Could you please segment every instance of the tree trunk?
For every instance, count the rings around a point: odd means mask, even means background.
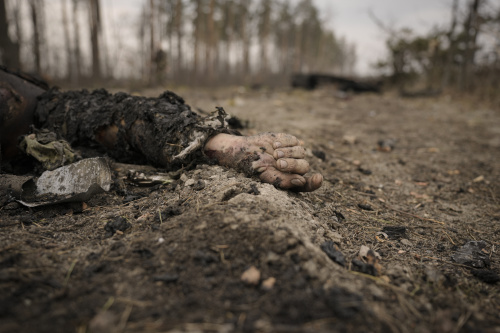
[[[40,44],[40,32],[38,20],[38,15],[37,0],[30,0],[30,12],[32,21],[33,29],[33,52],[35,63],[35,70],[37,74],[41,74],[41,67]]]
[[[4,66],[15,69],[20,69],[20,59],[19,44],[12,41],[8,33],[9,29],[8,25],[6,9],[6,0],[0,0],[0,45],[1,61]]]
[[[270,0],[262,0],[261,5],[262,9],[261,16],[261,24],[259,33],[260,41],[260,71],[261,81],[264,77],[265,73],[269,71],[268,54],[268,45],[270,32],[271,18],[271,7]]]
[[[242,53],[243,63],[242,65],[243,79],[245,83],[248,81],[250,72],[250,63],[249,59],[250,47],[250,37],[248,29],[248,23],[249,19],[248,10],[245,6],[244,2],[239,6],[242,6],[241,20],[241,29]]]
[[[90,33],[92,52],[92,75],[94,79],[100,80],[102,76],[101,68],[100,53],[99,39],[100,31],[100,7],[99,0],[90,0]]]
[[[150,28],[150,43],[149,47],[150,51],[149,68],[149,75],[148,80],[150,85],[154,85],[156,82],[156,78],[155,71],[156,73],[155,58],[156,54],[155,33],[155,14],[154,16],[155,10],[155,5],[154,0],[149,0],[149,12],[150,18],[149,16]]]
[[[446,57],[441,85],[441,89],[447,87],[449,83],[452,69],[453,62],[453,58],[455,54],[456,48],[456,42],[453,37],[455,32],[457,22],[458,4],[458,0],[453,0],[452,7],[452,20],[451,24],[450,29],[447,34],[447,38],[449,44],[447,52]]]
[[[206,60],[205,66],[206,74],[206,78],[210,83],[213,79],[214,75],[214,64],[215,42],[215,33],[214,18],[215,0],[210,0],[209,11],[207,19],[207,26],[208,34],[207,39],[205,44],[206,46],[205,52]]]
[[[183,34],[182,24],[183,22],[183,0],[177,0],[175,14],[176,12],[176,21],[177,43],[177,66],[176,71],[178,74],[178,78],[182,78],[183,74],[183,48],[182,50]]]
[[[233,3],[232,1],[228,1],[227,6],[227,25],[228,26],[224,27],[227,33],[226,42],[226,55],[225,72],[227,75],[231,75],[231,58],[230,56],[233,37],[234,17],[234,12]]]
[[[67,78],[71,80],[73,76],[73,71],[71,46],[70,42],[69,29],[68,21],[67,12],[66,0],[62,0],[62,18],[64,37],[66,52],[67,56],[66,54],[67,60],[66,58],[67,70]]]
[[[81,77],[81,72],[82,66],[81,62],[80,41],[80,32],[78,18],[78,0],[73,0],[73,14],[74,44],[74,61],[75,67],[74,74],[75,72],[73,84],[77,84]]]
[[[196,1],[196,15],[194,25],[195,25],[194,32],[194,47],[193,72],[192,76],[193,82],[191,83],[195,84],[198,82],[199,68],[199,58],[200,46],[201,32],[202,10],[202,5],[200,1]]]
[[[465,49],[464,53],[462,66],[461,71],[461,75],[460,86],[462,91],[469,90],[472,86],[472,68],[474,63],[474,59],[476,51],[476,41],[478,33],[479,28],[478,15],[478,9],[480,5],[480,0],[471,0],[470,7],[468,17],[464,25],[465,45]]]

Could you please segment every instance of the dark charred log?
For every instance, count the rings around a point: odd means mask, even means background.
[[[338,90],[346,92],[362,93],[367,92],[381,93],[381,83],[379,82],[374,83],[358,81],[339,76],[324,74],[301,74],[297,73],[292,75],[291,85],[295,88],[301,88],[309,90],[317,89],[317,86],[331,84],[336,85]]]

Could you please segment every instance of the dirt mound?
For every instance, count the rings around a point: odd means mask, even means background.
[[[246,132],[287,131],[305,139],[313,168],[326,176],[323,188],[311,193],[285,192],[221,167],[201,165],[170,184],[147,187],[127,187],[127,195],[117,190],[95,196],[84,207],[67,204],[29,210],[12,201],[0,208],[0,332],[32,331],[37,332],[70,331],[86,332],[227,332],[238,331],[281,332],[373,331],[414,332],[499,331],[499,288],[494,276],[499,272],[499,207],[500,114],[492,110],[460,107],[445,100],[407,101],[388,96],[361,96],[351,100],[339,100],[322,90],[309,93],[299,91],[267,93],[216,92],[215,101],[204,94],[181,93],[191,105],[211,109],[213,104],[221,105],[241,119],[248,119],[253,127]],[[480,269],[451,259],[469,241],[484,241],[481,255],[489,261]]]

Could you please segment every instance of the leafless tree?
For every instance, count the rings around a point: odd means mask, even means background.
[[[3,65],[8,67],[15,68],[21,68],[20,59],[20,47],[19,43],[12,40],[9,35],[9,22],[7,16],[6,0],[0,0],[0,45],[1,61]]]

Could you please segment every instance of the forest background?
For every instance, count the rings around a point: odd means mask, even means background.
[[[334,31],[327,13],[323,13],[315,1],[307,0],[136,0],[142,5],[132,21],[129,16],[122,17],[131,22],[106,22],[110,17],[103,11],[102,0],[0,0],[0,64],[36,74],[51,82],[70,87],[109,84],[120,86],[197,85],[254,85],[265,86],[288,85],[291,73],[322,73],[354,77],[354,70],[358,57],[356,45]],[[399,26],[385,22],[372,11],[366,16],[376,23],[385,40],[387,52],[385,59],[373,59],[371,75],[383,80],[387,87],[468,94],[484,101],[499,103],[500,80],[500,4],[491,0],[449,0],[449,16],[425,32],[417,32],[413,27]],[[125,31],[122,26],[133,27]]]

